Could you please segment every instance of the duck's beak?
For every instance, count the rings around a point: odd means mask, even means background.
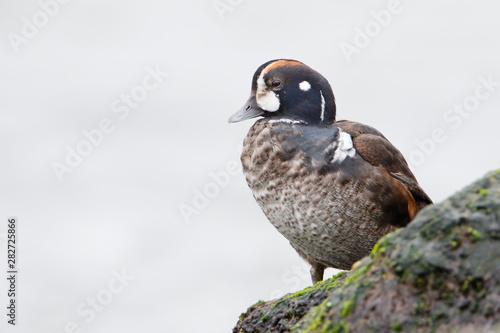
[[[228,122],[231,123],[239,122],[245,120],[246,120],[257,117],[262,115],[266,112],[260,108],[257,104],[255,95],[252,95],[247,101],[244,106],[229,118]]]

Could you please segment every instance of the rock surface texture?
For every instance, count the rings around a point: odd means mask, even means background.
[[[386,236],[379,241],[369,256],[356,263],[351,271],[319,283],[315,286],[270,302],[259,302],[242,314],[233,332],[434,332],[500,332],[500,235],[500,170],[488,174],[443,202],[426,208],[406,227]]]

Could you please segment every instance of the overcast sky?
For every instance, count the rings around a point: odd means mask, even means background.
[[[307,266],[269,222],[253,199],[239,168],[239,148],[253,120],[229,125],[226,119],[244,104],[249,94],[252,75],[259,65],[273,58],[298,59],[323,74],[331,82],[337,101],[338,119],[354,120],[376,127],[406,156],[420,184],[437,203],[490,170],[499,168],[500,73],[499,4],[493,1],[367,1],[363,3],[339,1],[245,1],[235,0],[181,1],[13,0],[0,3],[0,128],[1,178],[0,251],[2,271],[6,272],[6,250],[7,217],[18,217],[18,267],[17,328],[7,324],[6,308],[0,314],[1,332],[204,332],[230,332],[242,311],[260,299],[267,300],[311,285]],[[0,279],[0,304],[7,304],[7,280]]]

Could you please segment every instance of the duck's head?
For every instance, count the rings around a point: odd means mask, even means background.
[[[278,59],[266,62],[258,68],[253,77],[251,95],[243,107],[228,119],[230,123],[237,122],[261,116],[271,118],[288,118],[302,121],[311,124],[331,124],[335,121],[336,109],[334,96],[329,82],[319,73],[299,61],[286,59]]]

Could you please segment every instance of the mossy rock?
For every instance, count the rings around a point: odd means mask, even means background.
[[[294,294],[289,294],[279,299],[267,302],[260,301],[249,308],[246,312],[242,314],[236,326],[233,330],[234,333],[242,332],[249,333],[289,332],[292,326],[293,326],[314,307],[322,303],[331,291],[339,287],[343,282],[347,276],[347,272],[342,272],[333,277],[318,283],[314,286],[305,289]]]
[[[233,332],[439,332],[488,332],[499,331],[500,315],[500,171],[489,174],[443,202],[426,208],[406,227],[386,236],[379,241],[370,255],[354,265],[353,269],[342,277],[332,290],[321,289],[322,284],[307,289],[296,298],[287,296],[282,299],[254,306],[247,314],[253,316],[260,310],[266,317],[265,322],[253,320],[244,325],[240,325],[248,316],[241,320]],[[288,302],[299,301],[301,310],[283,325],[278,325],[298,303]],[[313,292],[321,296],[308,297]],[[328,280],[322,283],[332,283]]]

